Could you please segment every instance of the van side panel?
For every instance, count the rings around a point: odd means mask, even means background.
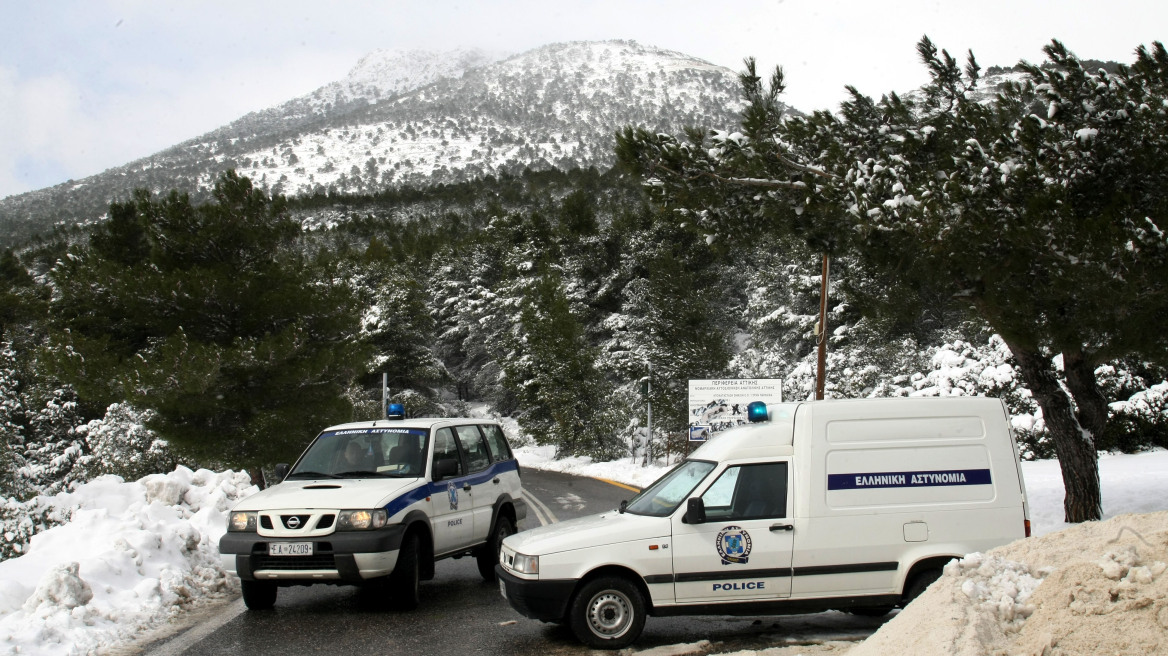
[[[999,399],[936,398],[833,401],[801,405],[795,420],[794,448],[799,472],[807,478],[798,485],[806,494],[796,499],[792,597],[898,594],[913,563],[935,556],[957,556],[988,549],[1024,536],[1024,509],[1014,444]]]

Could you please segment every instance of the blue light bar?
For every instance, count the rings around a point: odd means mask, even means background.
[[[405,412],[404,409],[404,405],[399,403],[392,403],[387,405],[387,409],[386,413],[388,419],[404,419]]]
[[[770,420],[767,407],[765,403],[760,401],[756,401],[750,403],[747,407],[747,417],[749,422],[754,423],[761,422]]]

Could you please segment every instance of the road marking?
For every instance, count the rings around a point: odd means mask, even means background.
[[[146,654],[150,656],[178,656],[245,611],[246,607],[242,599],[237,599],[207,621],[195,624],[166,642],[151,649],[148,644]],[[200,617],[198,613],[186,619],[197,621]]]
[[[558,522],[556,515],[541,501],[525,489],[521,491],[521,496],[528,501],[541,525],[548,525]]]
[[[641,492],[640,488],[635,487],[608,479],[593,477],[597,480],[603,482],[637,493]]]
[[[564,496],[557,497],[555,501],[558,503],[563,510],[573,510],[580,511],[585,509],[587,505],[581,497],[575,494],[570,493]]]

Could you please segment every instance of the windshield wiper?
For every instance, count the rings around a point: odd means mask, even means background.
[[[330,474],[312,471],[299,471],[291,473],[286,476],[286,479],[297,477],[312,478],[339,478],[339,475]]]
[[[352,471],[341,472],[334,475],[333,478],[358,477],[386,477],[387,474],[365,470],[356,470]]]

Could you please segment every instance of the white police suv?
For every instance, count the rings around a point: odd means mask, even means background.
[[[227,531],[219,545],[224,568],[240,577],[244,601],[249,610],[273,607],[280,586],[319,584],[361,584],[385,593],[396,608],[411,609],[419,604],[419,581],[433,578],[435,560],[474,554],[482,577],[493,581],[501,543],[526,515],[518,466],[499,424],[486,420],[426,418],[371,421],[333,426],[320,433],[291,468],[276,466],[282,482],[241,501],[230,512]],[[400,413],[400,407],[390,406],[390,416]]]

